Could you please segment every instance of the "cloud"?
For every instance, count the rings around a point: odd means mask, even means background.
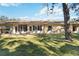
[[[54,13],[50,14],[52,12],[49,7],[49,11],[48,12],[49,12],[47,17],[47,8],[48,7],[43,7],[35,16],[46,19],[56,19],[54,20],[59,19],[63,19],[63,13],[62,8],[58,8],[56,5],[53,10],[53,12]]]
[[[17,17],[15,18],[21,21],[29,21],[31,19],[27,16],[22,16],[24,17]]]
[[[36,16],[41,15],[39,16],[44,15],[48,14],[46,13],[48,12],[49,16],[51,14],[52,10],[51,11],[49,7],[49,12],[48,10],[47,12],[47,7],[43,7],[39,12],[34,15]],[[56,15],[61,14],[59,15],[63,14],[62,8],[55,7],[53,10],[53,13],[52,14]]]
[[[24,16],[22,17],[17,17],[20,18],[30,18],[28,16]]]
[[[41,15],[45,15],[47,12],[47,7],[43,7],[45,8],[42,8],[39,12],[34,15],[36,16]]]
[[[0,3],[0,6],[8,7],[13,6],[18,6],[20,4],[18,3]]]
[[[53,12],[52,14],[48,14],[48,16],[46,17],[47,14],[47,7],[44,7],[36,15],[42,18],[42,17],[46,19],[60,19],[60,20],[65,18],[63,18],[64,16],[63,16],[63,9],[62,9],[62,6],[61,7],[56,6],[54,7]],[[77,18],[78,16],[76,16],[73,10],[70,10],[70,18]],[[50,10],[49,12],[51,12]],[[44,16],[44,17],[43,17]]]
[[[53,10],[53,14],[61,14],[59,15],[63,14],[63,12],[61,8],[59,9],[55,9]]]
[[[22,17],[17,17],[18,19],[25,20],[30,18],[28,16],[24,16]]]

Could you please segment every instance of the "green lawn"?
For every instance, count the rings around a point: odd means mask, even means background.
[[[55,34],[47,35],[41,34],[43,35],[2,35],[0,41],[0,56],[79,56],[79,34],[74,34],[72,35],[73,41],[74,42],[71,42],[65,41],[64,36],[64,34]]]

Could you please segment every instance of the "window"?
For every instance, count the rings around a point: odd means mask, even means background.
[[[23,25],[23,31],[27,31],[27,25]]]
[[[32,27],[30,25],[30,31],[32,31]]]
[[[37,30],[37,26],[34,26],[33,24],[33,31]]]
[[[73,26],[73,31],[76,31],[76,26]]]
[[[52,30],[52,26],[48,26],[48,31],[51,31]]]
[[[27,25],[19,25],[18,28],[19,31],[27,31]]]
[[[16,33],[18,29],[17,30],[17,25],[15,28]]]
[[[22,31],[22,26],[20,24],[18,27],[19,32],[20,31]]]
[[[42,26],[40,25],[38,25],[38,30],[42,31]]]
[[[9,33],[10,31],[10,26],[5,26],[6,30],[5,28],[5,33]]]

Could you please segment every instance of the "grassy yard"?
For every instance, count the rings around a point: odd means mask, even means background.
[[[73,41],[74,42],[69,42],[65,41],[64,36],[64,34],[58,34],[44,35],[12,35],[6,34],[8,35],[2,35],[0,39],[0,56],[79,56],[79,34],[74,34],[72,35]]]

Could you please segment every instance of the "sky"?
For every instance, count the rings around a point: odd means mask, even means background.
[[[47,20],[63,20],[63,19],[62,5],[61,4],[57,5],[55,5],[54,9],[52,14],[49,13],[53,11],[48,11],[49,12],[47,16],[47,10],[46,4],[42,3],[0,3],[0,16],[7,16],[11,18],[18,18],[25,19],[26,18],[32,20],[32,19],[35,20],[40,20],[38,19]],[[69,12],[71,13],[71,18],[73,18],[77,17],[74,13],[73,11]],[[50,4],[49,8],[52,8],[50,7],[51,5],[50,3],[49,6]]]

